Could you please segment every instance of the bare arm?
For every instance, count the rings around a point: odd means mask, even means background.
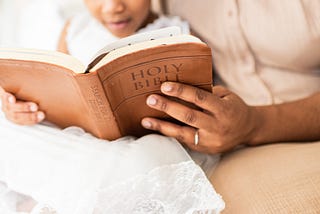
[[[202,152],[211,153],[223,152],[229,150],[238,145],[243,144],[257,145],[259,144],[286,141],[297,141],[316,140],[320,139],[320,93],[314,95],[308,98],[294,102],[285,104],[259,107],[249,106],[239,97],[235,94],[221,86],[215,86],[212,93],[207,92],[197,88],[183,84],[166,82],[162,85],[161,89],[164,94],[175,97],[194,103],[204,110],[202,111],[195,110],[156,94],[149,96],[146,103],[151,107],[163,111],[186,124],[182,126],[153,118],[143,118],[142,125],[146,128],[159,131],[165,135],[174,137],[192,149]],[[194,146],[194,136],[197,129],[199,136],[199,144]]]
[[[301,100],[282,104],[278,105],[255,107],[259,128],[254,136],[249,144],[256,144],[273,142],[288,141],[309,141],[316,140],[320,139],[320,92],[319,92],[309,97]]]
[[[60,35],[57,47],[57,51],[62,52],[68,54],[69,54],[66,38],[67,37],[67,33],[70,22],[70,20],[66,22],[64,27]]]

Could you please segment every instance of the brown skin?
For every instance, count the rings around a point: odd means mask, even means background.
[[[93,16],[107,28],[111,33],[120,38],[131,35],[141,28],[154,21],[158,17],[150,11],[151,0],[84,0],[86,5]],[[30,102],[24,102],[16,99],[14,95],[6,92],[0,87],[0,94],[2,102],[2,109],[8,120],[21,125],[32,125],[41,122],[45,117],[44,112],[40,111],[36,103]],[[66,38],[69,22],[68,20],[63,29],[58,43],[57,50],[64,53],[69,53],[67,45]]]
[[[116,37],[121,38],[132,35],[138,30],[144,27],[149,23],[151,23],[158,17],[150,11],[151,4],[151,0],[84,0],[85,4],[90,12],[94,18],[100,22],[104,27]],[[63,29],[58,43],[57,50],[64,53],[69,53],[66,38],[69,22],[69,20]]]
[[[320,139],[320,92],[305,99],[285,104],[256,107],[247,105],[244,101],[235,94],[228,90],[220,86],[213,87],[213,92],[209,93],[200,89],[185,85],[176,83],[164,83],[162,86],[162,92],[166,95],[177,97],[196,104],[204,111],[196,111],[180,104],[169,100],[159,95],[150,95],[147,102],[150,107],[163,111],[186,124],[185,126],[181,126],[152,118],[144,118],[141,123],[147,128],[161,132],[165,135],[174,137],[192,149],[207,153],[214,153],[227,151],[240,144],[259,145],[257,144],[285,141],[293,141],[316,140]],[[149,11],[149,5],[150,1],[142,0],[115,0],[111,1],[95,0],[86,0],[86,3],[92,14],[99,20],[113,33],[119,37],[127,36],[132,34],[138,29],[155,18]],[[13,95],[6,92],[0,88],[0,95],[2,100],[4,113],[8,119],[18,124],[27,125],[35,124],[43,120],[45,114],[38,110],[38,106],[34,103],[17,101]],[[199,129],[199,145],[194,146],[194,136],[196,129]],[[66,53],[65,33],[62,36],[61,50]],[[139,4],[141,8],[135,7]]]
[[[121,38],[134,34],[137,30],[145,25],[150,15],[151,1],[149,0],[84,0],[87,7],[93,16],[101,23],[114,35]]]
[[[22,125],[33,125],[42,121],[45,117],[45,116],[44,112],[40,111],[39,112],[38,105],[35,103],[31,102],[27,102],[16,100],[15,96],[12,94],[5,92],[0,86],[0,96],[2,103],[2,110],[5,114],[6,118],[12,122]]]
[[[65,25],[61,33],[60,34],[60,35],[57,47],[57,51],[64,53],[69,54],[68,46],[67,43],[66,39],[69,25],[70,24],[70,20],[68,20],[65,24]]]
[[[307,98],[297,101],[278,105],[264,106],[249,106],[238,96],[225,88],[221,86],[215,86],[212,93],[207,92],[198,88],[182,84],[170,82],[162,83],[161,90],[163,94],[181,99],[195,104],[204,110],[202,111],[195,110],[156,94],[148,96],[147,103],[150,107],[166,113],[186,124],[182,126],[153,118],[143,118],[142,125],[146,128],[157,131],[168,136],[174,137],[190,148],[197,151],[207,153],[215,153],[224,152],[230,150],[236,146],[242,144],[255,145],[267,143],[286,141],[311,141],[320,139],[320,93],[317,93]],[[194,144],[194,136],[197,128],[199,131],[199,143],[196,147]]]
[[[117,37],[121,38],[132,35],[138,30],[144,27],[148,24],[153,22],[158,16],[150,11],[151,4],[150,0],[98,0],[84,0],[85,3],[92,16],[105,26],[107,30]],[[67,33],[70,22],[71,21],[67,21],[60,35],[57,48],[58,51],[68,54],[68,46],[66,40]]]
[[[151,108],[160,110],[185,123],[186,125],[182,126],[152,118],[143,118],[142,125],[146,128],[158,131],[165,135],[177,138],[182,143],[194,150],[207,153],[215,153],[227,151],[240,144],[257,145],[265,143],[269,143],[287,141],[311,141],[320,139],[320,92],[301,100],[277,105],[263,106],[249,106],[240,98],[235,94],[221,86],[214,86],[212,93],[207,92],[197,88],[183,84],[166,82],[162,85],[161,90],[163,94],[179,98],[193,103],[203,109],[203,111],[194,110],[156,94],[148,96],[147,103]],[[7,108],[15,108],[17,112],[9,111],[4,112],[14,112],[11,114],[5,114],[15,123],[34,124],[38,122],[37,117],[37,112],[30,112],[30,106],[34,103],[22,103],[18,102],[10,104],[8,100],[14,98],[13,96],[0,90],[4,110]],[[199,143],[196,147],[194,144],[194,136],[196,129],[199,129]]]

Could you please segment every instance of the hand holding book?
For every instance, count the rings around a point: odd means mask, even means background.
[[[72,125],[79,126],[99,137],[109,139],[115,139],[124,135],[131,135],[140,136],[148,133],[140,124],[141,119],[146,116],[168,118],[168,115],[151,109],[145,103],[146,97],[152,93],[160,93],[160,86],[163,81],[176,81],[194,85],[211,91],[212,75],[212,62],[210,48],[197,38],[189,35],[174,35],[168,30],[169,36],[153,38],[148,37],[147,41],[135,41],[133,36],[129,45],[99,53],[89,66],[89,73],[84,73],[87,69],[71,56],[55,52],[47,51],[0,49],[0,84],[6,91],[15,95],[18,99],[32,101],[38,104],[40,109],[44,111],[48,120],[63,128]],[[150,32],[145,35],[158,35],[158,32]],[[25,112],[31,115],[33,112]]]
[[[156,94],[151,94],[147,99],[147,104],[152,108],[165,113],[183,123],[181,124],[172,123],[158,118],[148,117],[143,118],[142,124],[145,128],[159,132],[167,136],[174,137],[191,149],[199,152],[216,154],[230,150],[236,146],[246,143],[251,143],[255,136],[256,132],[252,131],[260,127],[259,114],[254,106],[249,106],[238,96],[222,86],[212,86],[212,93],[190,85],[174,82],[166,82],[161,85],[162,95]],[[194,109],[182,104],[179,99],[188,102],[193,103],[199,107],[199,109]],[[171,100],[167,97],[173,97],[178,100]]]
[[[1,86],[0,88],[0,95],[2,107],[2,110],[5,114],[8,120],[20,125],[33,125],[40,122],[44,120],[45,116],[44,112],[40,111],[39,112],[38,106],[36,103],[30,102],[26,102],[18,100],[16,100],[16,98],[13,94],[6,92]]]
[[[17,100],[14,95],[5,91],[0,84],[0,96],[2,104],[2,109],[6,116],[8,120],[20,125],[33,125],[38,123],[44,120],[45,116],[44,112],[39,110],[39,106],[34,102],[28,101]],[[122,39],[116,42],[110,44],[106,46],[96,53],[96,55],[92,58],[92,62],[109,52],[113,50],[140,42],[160,38],[164,38],[169,36],[173,36],[181,34],[180,29],[176,27],[171,27],[162,29],[145,34],[138,34],[133,36],[129,36]],[[92,65],[88,65],[87,69],[88,71],[88,67],[95,65],[92,63]]]

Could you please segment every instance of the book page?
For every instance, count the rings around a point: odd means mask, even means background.
[[[92,61],[101,55],[120,48],[128,46],[147,41],[174,36],[181,35],[181,30],[180,28],[176,26],[171,26],[173,27],[168,27],[160,29],[142,33],[135,34],[118,40],[110,44],[109,44],[97,52],[91,61]]]
[[[121,48],[134,45],[138,43],[141,43],[152,40],[156,40],[162,38],[166,38],[174,36],[181,35],[181,30],[180,28],[176,26],[171,26],[173,27],[168,27],[156,30],[136,34],[120,39],[119,40],[107,45],[96,53],[94,57],[90,60],[92,62],[88,64],[88,65],[85,72],[89,73],[96,64],[110,52],[114,51]]]
[[[81,61],[70,55],[55,51],[43,50],[34,49],[22,48],[0,48],[0,59],[19,60],[27,61],[40,62],[57,65],[64,67],[76,73],[83,73],[85,68]]]
[[[115,59],[130,53],[150,48],[163,45],[177,44],[184,43],[203,43],[200,39],[194,36],[190,35],[178,35],[174,36],[165,38],[161,38],[138,43],[120,48],[111,51],[100,60],[90,71],[94,71],[98,69],[102,66]]]

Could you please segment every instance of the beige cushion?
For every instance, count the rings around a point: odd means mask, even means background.
[[[246,148],[225,155],[212,175],[211,180],[217,192],[221,194],[226,203],[226,208],[223,214],[234,213],[273,213],[277,214],[286,213],[320,213],[320,142],[315,143],[278,144]]]

